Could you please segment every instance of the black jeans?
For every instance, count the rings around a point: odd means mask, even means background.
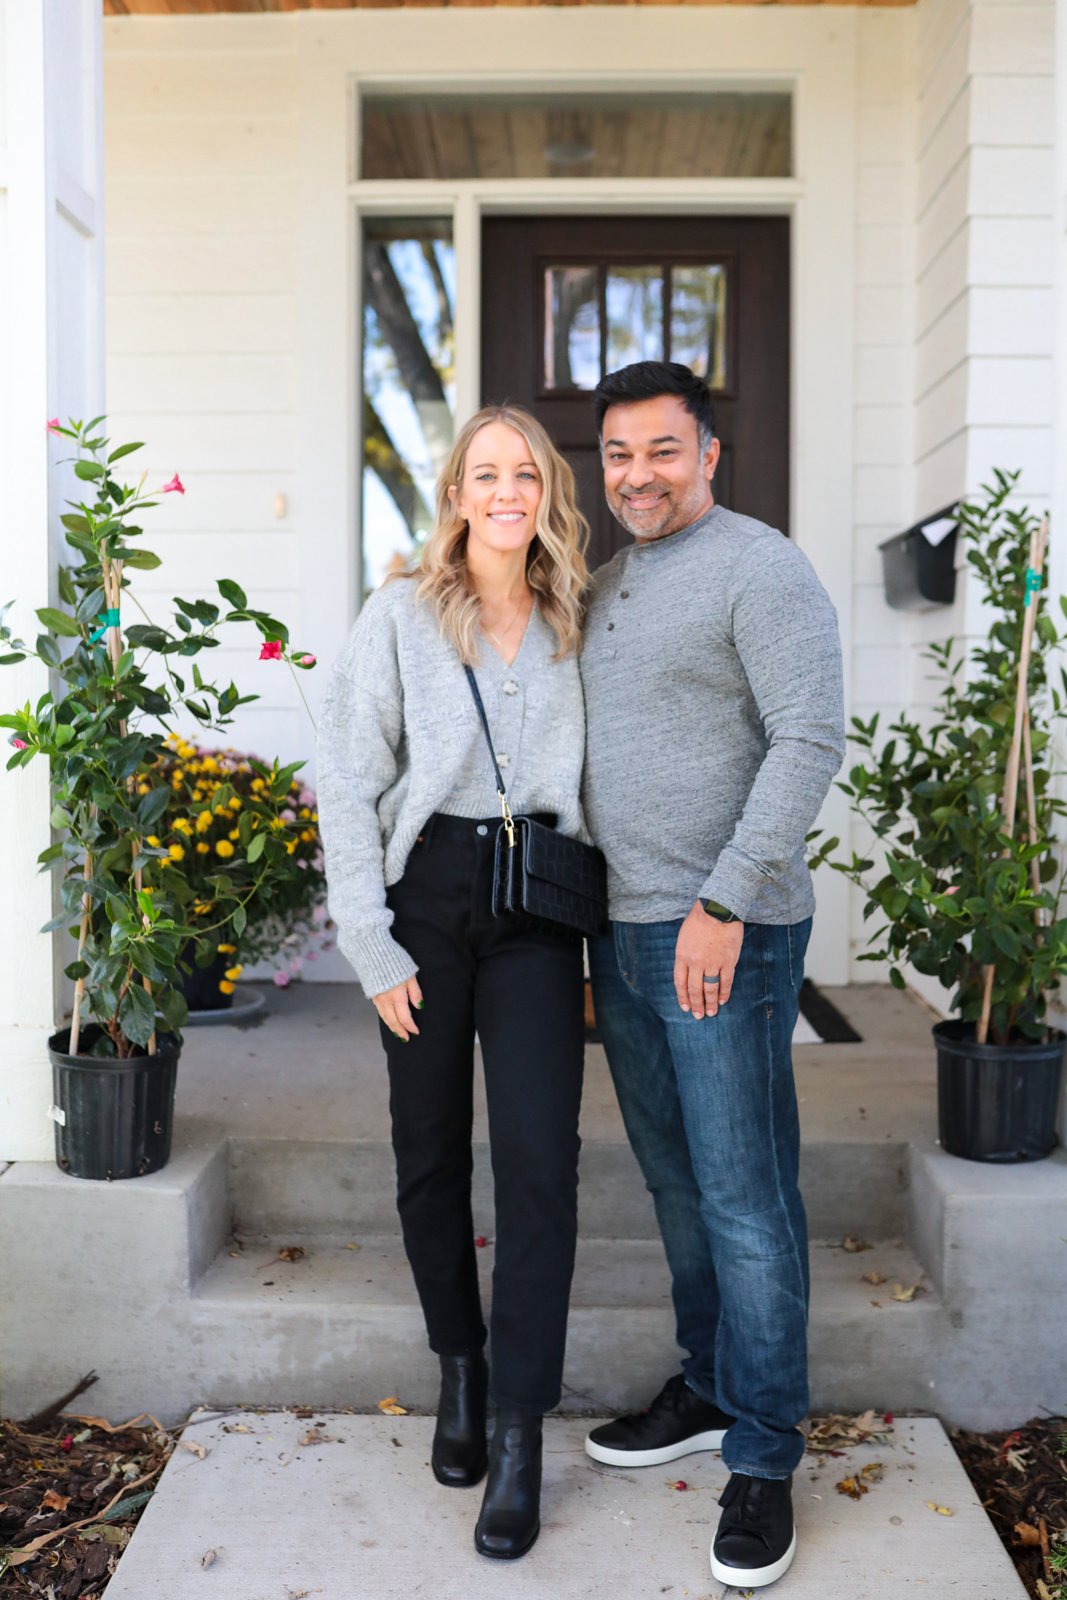
[[[458,1354],[482,1347],[486,1336],[479,1296],[471,1202],[474,1032],[478,1033],[484,1063],[496,1212],[491,1328],[493,1397],[499,1407],[540,1414],[559,1404],[576,1231],[578,1127],[583,1068],[583,969],[581,940],[528,932],[493,916],[490,906],[494,838],[499,819],[482,822],[434,814],[408,858],[402,879],[387,892],[395,937],[416,962],[425,1008],[415,1014],[420,1033],[405,1043],[381,1026],[389,1070],[393,1143],[397,1161],[398,1207],[406,1250],[423,1309],[431,1348],[439,1354]]]

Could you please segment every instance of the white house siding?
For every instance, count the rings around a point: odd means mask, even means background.
[[[112,437],[143,439],[147,449],[130,459],[160,483],[179,471],[187,493],[167,495],[145,519],[146,543],[164,559],[160,570],[137,575],[136,590],[153,618],[169,622],[168,596],[219,600],[214,579],[233,576],[245,588],[251,603],[287,621],[298,645],[312,621],[301,615],[300,561],[313,559],[314,531],[301,523],[297,463],[297,410],[298,116],[294,18],[263,16],[236,32],[230,19],[179,21],[153,17],[147,25],[106,24],[107,388]],[[269,757],[307,753],[312,733],[287,668],[258,661],[257,635],[233,624],[221,630],[222,646],[198,658],[205,675],[262,698],[239,711],[225,741]],[[285,496],[283,516],[276,515],[276,497]]]

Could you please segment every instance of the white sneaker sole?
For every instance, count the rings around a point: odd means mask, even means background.
[[[795,1529],[788,1551],[779,1560],[763,1568],[745,1569],[717,1562],[712,1546],[710,1558],[712,1575],[718,1581],[737,1588],[754,1588],[767,1586],[781,1578],[791,1565],[796,1552],[797,1538]]]
[[[586,1436],[585,1449],[588,1456],[599,1463],[615,1466],[626,1467],[658,1466],[674,1461],[690,1454],[706,1451],[721,1451],[726,1430],[710,1430],[690,1437],[673,1445],[647,1450],[630,1450],[603,1446]]]

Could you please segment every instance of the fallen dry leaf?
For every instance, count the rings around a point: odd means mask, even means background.
[[[345,1249],[352,1251],[359,1251],[361,1248],[361,1244],[354,1242],[346,1243]]]
[[[251,1434],[253,1431],[250,1427],[242,1423],[237,1423],[233,1424],[223,1424],[223,1431],[229,1433]]]
[[[866,1282],[874,1286],[879,1286],[887,1281],[886,1276],[874,1270],[862,1275],[862,1281]]]
[[[407,1409],[399,1404],[396,1396],[384,1398],[377,1403],[377,1409],[385,1415],[394,1416],[408,1415]]]
[[[883,1463],[877,1461],[866,1464],[861,1470],[861,1477],[867,1484],[881,1482],[884,1476],[885,1469]]]
[[[1053,1600],[1053,1596],[1042,1578],[1036,1578],[1036,1584],[1039,1600]]]
[[[917,1294],[926,1293],[921,1277],[916,1283],[909,1286],[898,1283],[893,1284],[892,1297],[895,1301],[906,1303],[912,1302]]]
[[[306,1252],[304,1247],[297,1245],[292,1245],[280,1248],[275,1256],[260,1265],[256,1270],[263,1270],[279,1262],[294,1262],[304,1259]]]
[[[1026,1448],[1013,1448],[1004,1452],[1004,1460],[1015,1470],[1021,1473],[1028,1471],[1030,1451]]]
[[[928,1500],[926,1504],[928,1508],[940,1515],[950,1517],[954,1515],[953,1511],[949,1508],[938,1504],[935,1502]]]
[[[180,1442],[181,1447],[187,1450],[201,1460],[209,1453],[207,1447],[195,1440],[183,1438]]]
[[[1042,1542],[1039,1529],[1031,1524],[1021,1522],[1015,1524],[1014,1531],[1022,1545],[1027,1546],[1040,1547]]]
[[[835,1486],[839,1494],[846,1495],[854,1500],[859,1501],[861,1497],[869,1492],[867,1485],[862,1479],[855,1476],[851,1476],[838,1481]]]
[[[210,1548],[200,1557],[200,1564],[203,1568],[207,1568],[213,1565],[218,1558],[218,1551],[214,1548]]]
[[[868,1250],[872,1248],[870,1244],[858,1236],[848,1235],[842,1240],[841,1248],[848,1253],[856,1253]]]
[[[892,1430],[892,1421],[883,1414],[878,1414],[872,1409],[856,1416],[833,1414],[814,1419],[808,1432],[807,1449],[812,1452],[840,1453],[842,1449],[873,1441],[885,1441]]]
[[[332,1436],[314,1427],[298,1440],[299,1445],[306,1446],[333,1442],[337,1442],[336,1436]]]
[[[66,1510],[71,1497],[58,1494],[54,1489],[48,1489],[42,1499],[42,1507],[48,1509],[62,1511]]]

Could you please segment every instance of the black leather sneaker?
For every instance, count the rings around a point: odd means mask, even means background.
[[[711,1571],[717,1581],[740,1588],[763,1587],[776,1581],[787,1571],[794,1557],[797,1543],[791,1503],[791,1479],[771,1480],[734,1473],[719,1501],[723,1511],[711,1551]]]
[[[669,1380],[648,1408],[642,1413],[623,1416],[591,1431],[585,1442],[586,1454],[600,1463],[626,1467],[662,1465],[691,1453],[721,1449],[724,1435],[735,1419],[700,1397],[686,1384],[684,1375],[678,1374]]]

